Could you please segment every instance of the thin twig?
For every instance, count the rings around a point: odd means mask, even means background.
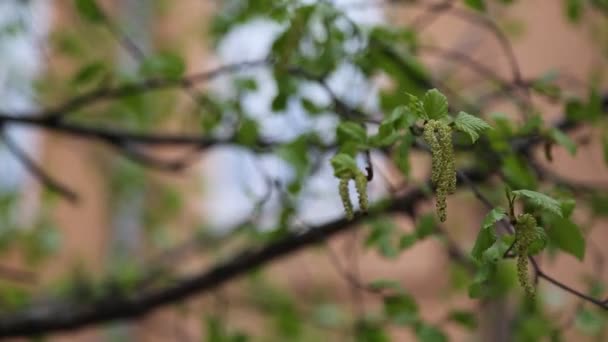
[[[73,203],[77,202],[79,198],[77,193],[65,185],[56,180],[51,176],[41,167],[37,165],[35,161],[28,156],[26,152],[19,147],[18,144],[11,139],[4,129],[0,129],[0,137],[4,142],[7,148],[15,158],[19,160],[26,170],[27,169],[30,173],[30,174],[47,188],[52,191],[55,192]]]

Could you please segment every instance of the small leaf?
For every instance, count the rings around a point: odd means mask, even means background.
[[[559,200],[563,217],[565,218],[569,218],[572,214],[576,205],[576,201],[574,199],[570,198],[565,198]]]
[[[488,229],[494,226],[495,223],[501,220],[507,216],[506,213],[505,209],[504,209],[500,207],[496,207],[491,210],[485,217],[482,224],[482,229]]]
[[[99,23],[105,20],[105,16],[103,12],[96,2],[95,0],[75,0],[75,5],[77,9],[79,14],[85,19],[91,22]]]
[[[469,311],[457,310],[453,310],[447,316],[450,321],[457,323],[470,330],[474,330],[477,326],[477,320],[476,316],[473,312]]]
[[[356,333],[355,342],[387,342],[392,341],[387,335],[383,326],[378,323],[368,319],[357,322],[356,327]]]
[[[249,146],[253,145],[257,142],[259,133],[259,129],[258,124],[255,120],[249,119],[243,119],[240,124],[236,137],[237,142],[243,145],[247,145]]]
[[[79,69],[73,77],[71,81],[72,84],[78,86],[83,86],[88,84],[98,79],[106,73],[107,69],[106,65],[101,62],[93,62],[86,65]]]
[[[483,120],[477,117],[461,111],[457,116],[454,122],[455,128],[467,134],[473,143],[479,138],[479,134],[484,131],[493,128]]]
[[[353,122],[342,122],[337,128],[337,137],[339,142],[353,141],[358,143],[365,144],[367,139],[366,131],[365,131],[364,127],[357,123]]]
[[[537,188],[538,184],[536,175],[525,159],[515,155],[508,155],[503,160],[503,164],[501,170],[510,186],[514,188],[522,188],[533,189]]]
[[[350,178],[350,176],[356,172],[358,168],[356,162],[353,157],[347,154],[343,153],[339,153],[331,159],[331,164],[334,170],[334,175],[339,178],[343,178],[345,177]]]
[[[416,223],[416,235],[418,239],[422,239],[434,233],[437,225],[436,219],[434,214],[426,214],[419,218]]]
[[[578,22],[580,20],[584,5],[582,0],[563,0],[564,6],[564,11],[570,21],[574,23]]]
[[[377,147],[381,147],[388,146],[394,144],[399,137],[398,132],[394,128],[392,122],[383,122],[380,126],[377,134],[371,137],[370,138],[370,145]]]
[[[423,104],[419,99],[419,98],[414,95],[407,93],[406,92],[407,99],[408,97],[408,102],[407,107],[410,112],[420,119],[424,120],[428,120],[430,118],[429,117],[425,111]]]
[[[496,235],[493,229],[490,228],[486,229],[481,229],[478,234],[473,248],[471,254],[474,259],[480,262],[482,261],[483,253],[489,248],[493,245],[496,240]]]
[[[416,329],[416,335],[419,341],[424,342],[446,342],[449,340],[446,336],[442,331],[435,327],[427,324],[420,324]]]
[[[524,189],[522,190],[517,190],[512,192],[515,196],[523,197],[528,200],[531,204],[549,212],[561,217],[563,217],[560,203],[556,200],[542,193],[534,191]]]
[[[405,294],[398,295],[388,296],[384,298],[384,310],[386,315],[396,324],[406,325],[415,322],[418,318],[418,307],[413,297]]]
[[[575,142],[567,135],[562,132],[561,130],[554,128],[550,130],[550,135],[553,141],[555,142],[566,149],[571,155],[575,155],[577,150],[577,146]]]
[[[486,9],[485,1],[483,0],[464,0],[465,4],[469,7],[475,10],[482,12],[484,12]]]
[[[584,238],[582,235],[579,227],[569,219],[561,218],[557,218],[551,221],[551,228],[547,232],[552,242],[556,244],[561,250],[574,256],[580,260],[583,260],[585,252],[585,247],[586,243]]]
[[[599,335],[602,331],[602,326],[606,324],[606,318],[596,312],[591,310],[587,308],[582,308],[576,313],[575,322],[576,327],[586,334],[594,336],[595,335]]]
[[[168,52],[162,52],[149,57],[144,61],[140,67],[140,71],[143,75],[150,76],[160,76],[169,79],[176,80],[182,77],[186,69],[185,63],[182,57],[176,54]]]
[[[412,246],[418,241],[418,237],[414,234],[405,234],[400,238],[399,243],[399,250],[403,250]]]
[[[423,99],[423,107],[427,117],[431,119],[439,119],[443,117],[448,115],[448,103],[447,99],[438,89],[432,89],[427,91]]]

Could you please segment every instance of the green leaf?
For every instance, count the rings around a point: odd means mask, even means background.
[[[447,342],[448,340],[447,336],[443,332],[437,328],[433,326],[423,323],[422,323],[417,326],[416,331],[416,335],[419,341],[424,342]]]
[[[255,120],[249,119],[243,119],[240,124],[236,136],[236,141],[240,144],[250,146],[254,145],[258,141],[259,131],[258,124]]]
[[[422,239],[434,233],[437,226],[437,223],[434,214],[425,214],[418,219],[416,223],[416,235],[418,239]]]
[[[503,159],[502,172],[507,180],[509,185],[513,188],[522,188],[535,189],[538,185],[536,176],[534,172],[525,160],[519,156],[513,155],[508,155]]]
[[[406,92],[406,96],[408,100],[407,107],[408,110],[413,114],[420,119],[424,120],[428,120],[430,118],[429,117],[425,111],[422,101],[420,101],[418,97],[414,95],[407,93]]]
[[[494,264],[498,262],[499,260],[503,259],[504,254],[508,248],[508,245],[501,239],[497,239],[490,247],[484,251],[481,258],[483,263],[487,263]]]
[[[569,219],[561,218],[557,218],[551,221],[551,227],[547,232],[552,242],[556,244],[561,250],[574,256],[580,260],[583,260],[585,253],[586,242],[578,226]]]
[[[375,247],[381,255],[387,258],[393,258],[399,255],[400,250],[396,233],[397,228],[395,224],[392,220],[385,218],[381,218],[370,221],[370,225],[371,231],[366,240],[364,245]]]
[[[570,198],[565,198],[559,200],[563,217],[565,218],[569,218],[572,214],[576,205],[576,201],[574,199]]]
[[[550,130],[550,135],[553,141],[555,142],[566,149],[571,155],[575,155],[577,150],[577,146],[576,144],[568,135],[564,134],[561,130],[554,128]]]
[[[490,228],[486,229],[482,228],[479,232],[476,239],[474,246],[471,252],[471,256],[476,260],[480,262],[482,261],[483,253],[495,243],[496,239],[496,235],[493,229]]]
[[[347,154],[343,153],[339,153],[331,159],[331,164],[334,170],[334,175],[339,178],[349,178],[358,170],[357,165],[355,159],[351,156]]]
[[[399,249],[402,250],[406,249],[414,245],[418,240],[418,238],[416,234],[404,234],[399,240]]]
[[[370,144],[375,147],[381,147],[388,146],[394,144],[399,137],[398,132],[394,128],[392,122],[387,122],[382,123],[379,128],[378,133],[370,138]]]
[[[384,310],[386,315],[396,324],[405,325],[415,322],[418,318],[418,307],[413,297],[406,294],[399,294],[401,295],[396,295],[384,297]]]
[[[75,0],[75,5],[77,10],[81,17],[91,22],[97,23],[101,22],[105,20],[105,16],[103,12],[96,2],[95,0]]]
[[[592,193],[590,200],[590,204],[593,214],[599,216],[608,216],[608,195],[599,193]]]
[[[162,52],[149,57],[144,61],[140,67],[140,71],[143,75],[161,77],[174,80],[178,79],[182,77],[186,69],[185,63],[182,57],[176,54],[168,52]]]
[[[588,308],[582,308],[576,313],[575,322],[576,327],[583,332],[589,335],[595,336],[601,333],[603,327],[606,323],[606,318],[594,311]]]
[[[483,120],[477,117],[461,111],[455,119],[454,124],[457,129],[467,134],[473,144],[479,137],[480,133],[488,129],[493,128]]]
[[[447,318],[450,321],[457,323],[462,326],[470,330],[474,330],[477,326],[477,320],[476,316],[473,312],[469,311],[458,310],[454,310],[449,312]]]
[[[101,62],[97,61],[88,64],[79,69],[73,77],[71,83],[76,86],[83,86],[88,84],[100,78],[105,74],[108,70],[105,64]]]
[[[560,203],[556,200],[542,193],[534,191],[524,189],[522,190],[517,190],[512,192],[513,194],[522,198],[522,197],[529,201],[533,205],[539,208],[556,215],[556,216],[563,217]]]
[[[494,226],[495,223],[501,220],[507,216],[505,209],[504,209],[500,207],[496,207],[491,210],[485,217],[482,224],[482,229],[489,229]]]
[[[373,321],[369,319],[358,321],[356,327],[356,333],[355,342],[390,342],[391,340],[386,334],[384,327],[377,322]]]
[[[504,209],[499,207],[496,207],[489,212],[485,217],[483,221],[481,230],[479,232],[475,243],[471,253],[472,257],[481,263],[484,252],[494,244],[497,238],[493,228],[495,223],[501,220],[506,217],[506,213]]]
[[[475,10],[482,12],[484,12],[486,9],[485,1],[483,0],[464,0],[465,4],[469,7]]]
[[[353,141],[357,143],[364,144],[367,142],[367,135],[364,127],[358,123],[352,122],[341,122],[337,128],[337,137],[339,142],[342,143],[350,141]]]
[[[584,4],[582,0],[563,0],[564,11],[566,15],[571,22],[576,22],[580,21],[581,15],[583,10]]]
[[[427,91],[423,98],[423,107],[427,117],[431,119],[440,119],[448,115],[448,103],[447,99],[438,89],[432,89]]]

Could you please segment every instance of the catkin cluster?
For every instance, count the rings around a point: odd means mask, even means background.
[[[355,182],[355,186],[358,196],[359,203],[359,207],[362,212],[367,212],[368,208],[367,183],[368,183],[367,178],[363,172],[357,170],[353,177],[344,177],[340,179],[339,186],[339,194],[343,204],[347,220],[352,220],[354,216],[353,206],[350,200],[349,185],[350,180],[353,179]]]
[[[517,273],[520,284],[529,297],[533,297],[535,292],[535,288],[531,282],[528,273],[528,267],[529,247],[535,238],[535,231],[537,223],[534,217],[530,214],[522,214],[517,217],[515,228],[516,228],[516,237],[515,248],[517,255]]]
[[[456,186],[456,181],[455,158],[452,142],[452,128],[447,124],[441,121],[435,120],[428,120],[424,127],[423,136],[425,141],[430,147],[432,155],[432,159],[431,180],[435,188],[436,194],[436,208],[440,221],[445,222],[447,215],[447,206],[446,201],[447,195],[454,193]]]

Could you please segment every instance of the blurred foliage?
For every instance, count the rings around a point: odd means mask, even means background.
[[[577,96],[560,85],[560,73],[552,70],[535,78],[501,86],[496,80],[483,81],[484,93],[474,94],[457,82],[429,67],[419,56],[427,39],[413,24],[359,24],[349,14],[348,5],[339,6],[330,1],[262,0],[222,0],[211,23],[206,23],[214,47],[219,47],[234,30],[259,19],[278,26],[264,60],[268,80],[246,70],[225,78],[225,89],[210,87],[202,92],[193,87],[185,57],[178,50],[156,49],[139,57],[136,69],[124,70],[114,56],[126,44],[119,23],[96,0],[74,0],[69,7],[74,24],[56,30],[47,38],[51,52],[73,64],[68,73],[50,69],[34,86],[39,96],[53,108],[64,99],[95,94],[104,100],[68,111],[60,120],[81,127],[98,127],[136,134],[154,134],[177,123],[180,134],[226,141],[253,158],[275,158],[285,164],[289,178],[268,181],[268,194],[252,200],[253,213],[224,235],[210,232],[205,222],[187,223],[196,234],[188,241],[222,260],[224,244],[268,245],[305,225],[299,216],[313,183],[327,167],[336,177],[326,184],[338,207],[341,195],[347,218],[360,220],[363,250],[392,261],[425,240],[439,240],[449,258],[444,271],[451,278],[440,299],[446,303],[467,296],[479,303],[510,300],[514,311],[504,315],[513,341],[564,340],[570,329],[601,341],[608,336],[607,310],[588,304],[577,306],[565,326],[552,316],[552,292],[540,285],[534,297],[528,287],[536,285],[528,259],[536,255],[567,255],[583,262],[593,247],[587,238],[592,224],[608,217],[608,193],[600,187],[583,187],[560,180],[560,175],[538,171],[542,166],[550,169],[558,148],[575,157],[585,145],[570,132],[573,125],[590,125],[602,153],[604,172],[608,164],[608,127],[606,101],[598,78],[583,83],[585,94]],[[447,341],[451,325],[476,335],[485,321],[474,307],[444,307],[442,319],[428,319],[423,300],[404,288],[398,277],[363,281],[341,265],[335,265],[353,290],[352,307],[330,287],[285,289],[285,279],[276,279],[260,270],[253,271],[244,286],[243,312],[251,312],[252,325],[237,323],[222,308],[198,313],[205,342],[354,340],[359,341],[389,341],[404,331],[420,341]],[[104,175],[109,211],[117,217],[123,210],[140,225],[145,254],[141,259],[111,251],[107,270],[100,275],[75,262],[73,271],[55,281],[48,292],[70,303],[102,301],[107,298],[124,299],[143,290],[170,284],[177,278],[179,259],[173,260],[177,226],[188,200],[181,189],[166,182],[136,158],[103,154],[96,162]],[[21,191],[1,189],[0,194],[0,251],[5,257],[17,252],[31,270],[42,271],[61,247],[62,234],[53,214],[58,198],[44,191],[34,215],[24,215]],[[404,230],[401,221],[383,211],[392,205],[390,191],[372,197],[371,186],[382,182],[384,165],[409,186],[419,186],[425,195],[437,199],[437,213],[422,207],[402,209],[412,219],[411,230]],[[475,201],[456,194],[456,185],[487,202],[475,239],[467,241],[469,250],[459,254],[447,231],[456,223],[445,217],[447,202],[468,201],[473,209]],[[0,311],[11,312],[48,298],[44,292],[2,281],[0,285]],[[562,0],[564,19],[577,27],[608,13],[607,0]],[[458,6],[476,18],[493,18],[493,14],[515,1],[463,0]],[[571,271],[590,286],[581,292],[593,298],[607,298],[601,275],[581,269]],[[528,95],[560,105],[565,119],[558,127],[527,99]],[[282,117],[295,127],[294,111],[302,114],[306,123],[292,135],[269,131],[266,121]],[[330,82],[347,66],[371,88],[355,89],[354,83],[341,90]],[[420,181],[410,174],[421,154],[430,155],[429,182]],[[513,112],[489,113],[491,91],[515,104]],[[22,35],[23,23],[14,19],[0,26],[0,37]],[[269,96],[267,115],[252,112],[247,99]],[[131,152],[143,146],[118,139],[111,142],[114,151]],[[498,175],[480,184],[455,171],[473,169],[471,178],[489,172]],[[354,180],[358,198],[357,211],[351,202],[350,180]],[[385,7],[407,6],[417,2],[386,2]],[[155,8],[161,19],[171,1]],[[167,260],[147,258],[169,250]],[[120,96],[107,95],[113,89],[128,89]],[[523,150],[525,144],[538,144],[538,150]],[[311,96],[310,86],[324,95]],[[529,217],[527,228],[517,220]],[[261,91],[270,83],[270,95]],[[383,86],[371,87],[380,79]],[[533,159],[542,155],[542,164]]]

